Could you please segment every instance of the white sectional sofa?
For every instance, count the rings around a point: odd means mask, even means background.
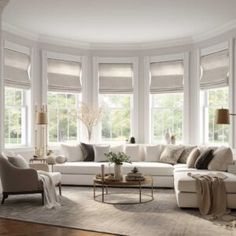
[[[186,174],[190,172],[199,173],[209,173],[209,170],[199,170],[192,168],[187,168],[186,163],[178,163],[174,165],[160,162],[159,160],[155,161],[147,161],[147,157],[145,153],[145,145],[140,144],[138,147],[138,155],[132,163],[133,164],[125,163],[122,166],[122,173],[127,174],[132,168],[137,167],[143,174],[152,176],[153,178],[155,187],[161,187],[174,188],[178,206],[181,207],[197,207],[197,202],[195,180]],[[105,165],[105,173],[113,172],[113,166],[106,162],[83,162],[85,161],[71,162],[68,161],[62,164],[54,164],[54,171],[62,173],[62,184],[67,185],[92,185],[94,176],[101,173],[101,165]],[[236,167],[236,164],[232,162],[233,163],[227,167],[230,172],[222,172],[228,177],[225,181],[229,208],[236,208],[236,173],[229,173],[235,171]]]

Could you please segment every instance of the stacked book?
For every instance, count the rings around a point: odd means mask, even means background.
[[[128,173],[126,177],[126,181],[144,181],[145,179],[143,175],[141,174],[143,173],[137,172],[135,173],[131,172],[129,173]]]

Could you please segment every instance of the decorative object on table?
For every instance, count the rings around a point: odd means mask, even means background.
[[[124,153],[122,152],[115,153],[113,152],[108,152],[110,153],[105,153],[105,155],[107,158],[107,159],[110,163],[114,163],[115,164],[114,167],[114,176],[115,180],[121,180],[123,178],[121,172],[121,166],[124,162],[131,163],[130,159],[131,158]]]
[[[47,138],[47,126],[48,122],[47,113],[47,107],[46,105],[42,105],[39,109],[37,105],[35,108],[35,121],[36,125],[35,132],[35,154],[38,158],[42,158],[46,156],[47,154],[48,141]]]
[[[176,142],[176,138],[175,134],[172,134],[170,138],[170,143],[174,145]]]
[[[166,144],[170,144],[171,140],[170,141],[171,136],[170,129],[167,129],[165,134],[165,138]]]
[[[135,144],[135,138],[134,137],[130,137],[129,143],[131,144]]]
[[[137,167],[135,167],[127,174],[126,179],[126,181],[144,181],[145,179],[141,172],[140,173]]]
[[[46,163],[50,165],[52,165],[56,164],[55,157],[51,156],[48,156],[46,159]]]
[[[82,121],[82,122],[85,126],[87,130],[88,138],[88,142],[90,142],[92,137],[92,135],[93,127],[97,125],[102,115],[102,108],[100,107],[96,109],[94,108],[89,107],[86,103],[80,103],[79,109],[78,112],[78,119]]]

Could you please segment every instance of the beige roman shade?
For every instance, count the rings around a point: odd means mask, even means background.
[[[222,51],[221,51],[204,56],[201,57],[201,69],[200,88],[203,89],[207,89],[221,87],[228,86],[229,63],[229,61],[228,50],[224,50]]]
[[[48,58],[48,65],[47,69],[48,77],[48,91],[67,92],[81,92],[81,64],[80,62],[70,61],[55,59]]]
[[[124,94],[125,93],[132,93],[133,91],[133,68],[132,63],[99,63],[99,69],[98,73],[99,79],[99,92],[103,94],[116,93]]]
[[[4,78],[5,86],[7,86],[17,88],[30,89],[31,85],[30,74],[29,75],[30,63],[30,59],[29,55],[16,51],[5,48],[4,51]]]
[[[150,93],[154,94],[157,93],[165,93],[183,91],[183,83],[184,69],[183,62],[182,60],[178,60],[176,61],[155,62],[154,62],[150,64],[150,74],[151,78],[150,89]]]

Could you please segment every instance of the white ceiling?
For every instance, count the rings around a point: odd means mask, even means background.
[[[10,0],[10,2],[4,11],[3,18],[4,22],[25,31],[36,34],[38,36],[46,36],[55,37],[64,40],[77,40],[81,42],[94,43],[144,43],[194,37],[222,26],[236,19],[236,0]]]

